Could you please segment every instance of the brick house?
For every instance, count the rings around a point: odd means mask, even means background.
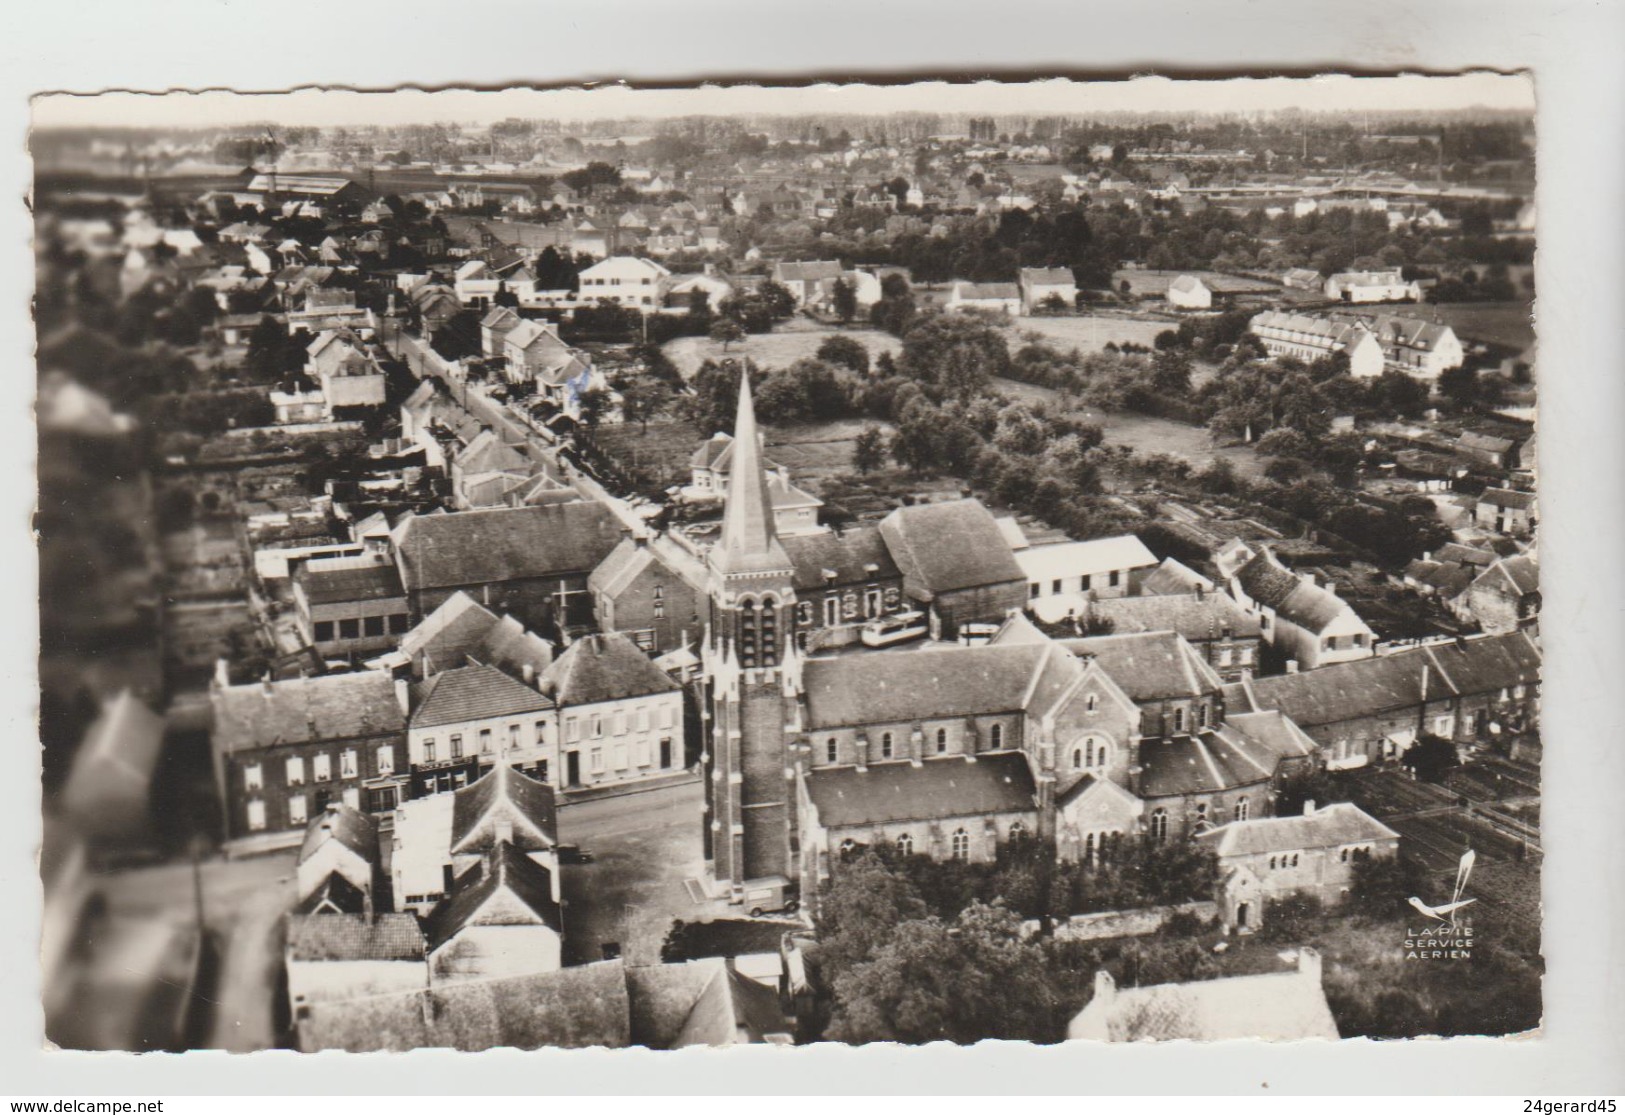
[[[1224,593],[1206,590],[1198,584],[1193,594],[1134,596],[1091,601],[1086,612],[1089,621],[1110,623],[1113,634],[1162,631],[1172,631],[1185,640],[1224,681],[1234,681],[1257,670],[1262,639],[1259,621]]]
[[[794,568],[793,581],[797,599],[795,617],[797,639],[802,649],[848,644],[858,640],[863,623],[904,608],[903,578],[879,530],[871,526],[781,538],[783,547]]]
[[[412,685],[407,747],[413,797],[456,789],[473,781],[496,765],[515,766],[546,783],[557,768],[557,734],[553,701],[533,684],[526,684],[489,664],[479,663],[442,670]]]
[[[334,800],[367,813],[388,812],[403,796],[407,767],[405,698],[388,674],[372,671],[230,685],[221,662],[209,694],[214,714],[212,751],[227,840],[268,847],[290,846],[298,842],[311,818]]]
[[[681,573],[683,566],[661,541],[636,536],[624,539],[589,576],[588,585],[593,601],[595,623],[600,630],[623,632],[645,652],[663,653],[687,645],[696,645],[702,633],[700,610],[703,592]]]
[[[1467,587],[1458,599],[1458,613],[1468,616],[1487,634],[1502,634],[1514,631],[1530,623],[1538,616],[1541,601],[1538,562],[1532,553],[1497,560],[1482,571]]]
[[[392,532],[396,559],[414,622],[418,622],[456,592],[463,591],[487,608],[511,614],[531,629],[547,633],[550,626],[583,627],[592,622],[592,607],[586,579],[622,539],[620,522],[609,508],[593,500],[525,507],[485,509],[407,518]]]
[[[1265,900],[1300,892],[1313,894],[1329,906],[1340,902],[1350,889],[1356,865],[1364,860],[1390,858],[1398,853],[1399,834],[1350,803],[1330,804],[1317,809],[1314,802],[1307,802],[1301,815],[1234,821],[1196,835],[1198,843],[1216,853],[1221,875],[1240,866],[1258,877]]]

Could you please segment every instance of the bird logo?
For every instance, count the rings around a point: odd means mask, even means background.
[[[1460,859],[1456,878],[1450,901],[1436,906],[1431,906],[1414,896],[1408,899],[1409,905],[1425,916],[1441,922],[1448,922],[1453,928],[1456,923],[1456,912],[1464,907],[1476,902],[1476,898],[1462,898],[1476,858],[1475,852],[1469,848]]]

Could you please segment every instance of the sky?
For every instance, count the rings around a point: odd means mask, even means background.
[[[578,120],[745,114],[861,114],[915,111],[999,115],[1079,115],[1115,112],[1255,112],[1297,107],[1310,112],[1401,110],[1427,112],[1477,107],[1533,112],[1534,88],[1528,76],[1471,73],[1445,76],[1267,78],[1212,81],[1151,77],[1086,83],[1059,79],[1021,83],[917,83],[897,86],[819,85],[802,87],[708,86],[686,89],[639,89],[618,85],[591,89],[405,90],[362,92],[328,89],[244,95],[228,91],[41,95],[33,101],[34,125],[39,128],[108,126],[209,128],[270,120],[283,125],[390,125],[443,122],[482,125],[509,117]]]

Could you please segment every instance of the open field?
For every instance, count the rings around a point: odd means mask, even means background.
[[[1255,480],[1261,478],[1266,461],[1251,450],[1240,446],[1214,446],[1206,429],[1170,419],[1129,412],[1110,412],[1079,405],[1070,411],[1076,416],[1102,426],[1109,445],[1123,445],[1142,455],[1161,453],[1187,460],[1198,470],[1217,458],[1228,460],[1242,476]],[[995,382],[996,390],[1014,399],[1060,405],[1062,394],[1050,388],[1001,379]]]
[[[1009,335],[1012,351],[1025,343],[1021,335],[1026,332],[1039,333],[1050,343],[1064,350],[1075,347],[1087,354],[1102,350],[1107,343],[1132,343],[1149,347],[1160,332],[1177,327],[1175,322],[1091,315],[1087,316],[1025,316],[1014,319]]]
[[[1450,325],[1464,341],[1478,341],[1505,347],[1520,352],[1527,350],[1535,342],[1535,332],[1531,317],[1530,303],[1519,302],[1430,304],[1422,312],[1422,316],[1435,317]]]

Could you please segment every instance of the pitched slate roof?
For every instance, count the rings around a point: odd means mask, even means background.
[[[985,283],[957,282],[954,288],[955,296],[961,300],[1013,300],[1020,298],[1020,289],[1016,283]]]
[[[1036,286],[1041,285],[1075,285],[1076,281],[1074,274],[1070,268],[1059,268],[1041,267],[1037,268],[1022,268],[1019,272],[1019,279],[1023,282]]]
[[[513,508],[500,508],[411,517],[395,529],[395,544],[403,583],[409,591],[483,584],[590,572],[621,540],[620,522],[611,510],[596,500]]]
[[[1360,320],[1339,320],[1285,311],[1269,310],[1254,316],[1249,323],[1249,330],[1264,338],[1273,333],[1286,333],[1300,335],[1313,339],[1329,348],[1353,346],[1366,331]]]
[[[298,1025],[300,1049],[309,1052],[326,1049],[406,1052],[421,1048],[450,1048],[474,1053],[496,1048],[621,1048],[631,1043],[628,973],[620,961],[584,965],[536,975],[455,983],[424,990],[312,1003]]]
[[[500,761],[491,771],[474,782],[453,792],[449,849],[460,854],[493,850],[501,841],[525,852],[545,850],[557,845],[557,811],[555,793],[548,785],[514,770]]]
[[[1118,989],[1110,1005],[1091,1003],[1079,1018],[1098,1012],[1109,1041],[1246,1039],[1284,1041],[1311,1038],[1338,1039],[1339,1034],[1319,980],[1295,971]]]
[[[549,668],[543,676],[543,685],[560,706],[579,706],[677,691],[681,688],[623,633],[612,632],[586,636],[573,643]]]
[[[1171,557],[1164,560],[1141,581],[1140,589],[1141,595],[1177,595],[1191,593],[1198,587],[1206,591],[1214,591],[1214,583]]]
[[[1201,696],[1217,691],[1222,683],[1218,675],[1186,641],[1172,630],[1118,634],[1059,640],[1074,655],[1093,658],[1133,701],[1139,702],[1177,697]]]
[[[1473,587],[1494,588],[1512,596],[1521,596],[1541,591],[1537,559],[1529,555],[1517,555],[1496,562],[1487,568],[1473,583]]]
[[[295,580],[311,605],[340,602],[381,600],[404,597],[404,589],[397,569],[386,561],[372,564],[347,568],[312,569],[305,564],[295,572]]]
[[[1421,702],[1425,669],[1429,700],[1490,693],[1540,681],[1541,650],[1528,631],[1466,639],[1455,643],[1430,645],[1285,675],[1252,678],[1248,683],[1226,688],[1227,704],[1233,708],[1278,709],[1301,727],[1311,728],[1414,706]]]
[[[377,823],[371,816],[341,802],[331,802],[307,824],[297,863],[304,864],[324,845],[330,841],[335,841],[367,863],[375,865],[380,862]]]
[[[879,528],[911,594],[932,598],[939,593],[1027,580],[996,520],[982,503],[973,499],[898,508],[882,519]]]
[[[448,898],[436,907],[425,928],[430,953],[436,951],[466,929],[475,926],[538,925],[562,932],[562,911],[552,896],[551,872],[508,843],[500,842],[481,861],[458,877]]]
[[[1145,799],[1216,792],[1260,783],[1274,777],[1275,759],[1243,734],[1227,725],[1193,734],[1143,740],[1139,746],[1139,761],[1142,771],[1138,794]]]
[[[1111,598],[1093,601],[1089,605],[1090,617],[1111,620],[1115,634],[1142,632],[1171,631],[1192,642],[1229,637],[1238,638],[1257,638],[1260,633],[1259,621],[1224,593],[1211,592],[1199,597],[1192,595],[1162,595]]]
[[[1352,610],[1348,603],[1327,588],[1314,584],[1288,570],[1267,550],[1255,556],[1236,572],[1236,579],[1248,597],[1273,609],[1278,616],[1311,632],[1321,632],[1339,617]]]
[[[1199,278],[1188,274],[1182,274],[1169,284],[1169,289],[1179,291],[1183,293],[1192,293],[1206,287]]]
[[[1397,840],[1400,835],[1351,803],[1334,803],[1301,815],[1233,821],[1196,836],[1220,857],[1300,851],[1384,840]]]
[[[857,527],[838,533],[833,531],[786,537],[781,542],[794,567],[794,586],[798,592],[811,592],[823,589],[831,583],[825,572],[834,573],[833,584],[845,585],[899,578],[900,572],[880,531],[874,527]]]
[[[216,689],[212,694],[215,718],[214,741],[225,753],[286,744],[386,735],[405,731],[405,715],[396,696],[393,680],[386,672],[370,671],[249,684]]]
[[[763,1042],[771,1035],[787,1037],[795,1030],[782,1013],[775,990],[724,966],[717,969],[705,986],[671,1045],[675,1049],[697,1046],[720,1046]]]
[[[411,726],[416,729],[459,724],[474,720],[531,714],[551,709],[554,703],[544,694],[488,664],[480,664],[444,670],[413,686]]]
[[[1046,640],[1041,642],[851,654],[830,658],[810,658],[802,668],[809,729],[815,729],[950,718],[1021,710],[1055,698],[1057,688],[1080,676],[1082,668]]]
[[[811,261],[809,262],[781,262],[775,266],[776,281],[787,282],[818,281],[839,278],[843,269],[838,261]]]
[[[291,914],[287,919],[288,955],[290,960],[319,962],[348,961],[422,961],[425,953],[423,934],[415,915],[402,913],[379,913],[370,922],[364,915],[343,913]]]
[[[1523,510],[1533,507],[1535,503],[1535,493],[1506,489],[1488,488],[1479,497],[1478,503],[1500,507]]]
[[[806,773],[806,787],[823,827],[841,827],[1030,811],[1035,809],[1035,786],[1026,756],[1019,752],[992,752],[979,755],[974,763],[958,756],[928,758],[918,767],[907,761],[876,762],[861,772],[855,767],[818,767]]]

